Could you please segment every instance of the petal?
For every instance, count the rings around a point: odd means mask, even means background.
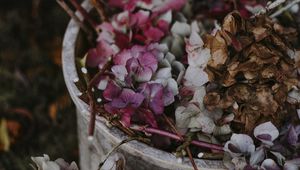
[[[186,4],[187,0],[166,0],[161,4],[157,7],[158,8],[153,9],[153,13],[155,13],[155,15],[158,15],[166,12],[170,10],[178,10],[180,9]]]
[[[266,161],[265,159],[261,165],[261,167],[262,167],[268,170],[280,170],[280,169],[277,164],[276,164],[274,160],[270,159],[266,159]]]
[[[151,93],[150,99],[149,106],[154,113],[157,114],[162,114],[164,110],[163,93],[163,89],[162,85],[155,83],[154,83],[150,85]]]
[[[116,77],[117,78],[122,81],[126,80],[125,79],[125,77],[128,73],[126,67],[123,65],[114,65],[111,69],[113,73]]]
[[[152,74],[153,74],[152,69],[151,69],[147,67],[143,68],[138,68],[134,76],[135,80],[138,82],[146,82],[150,80],[151,80]]]
[[[151,68],[152,72],[155,72],[156,71],[158,66],[157,67],[158,62],[154,55],[148,52],[146,53],[145,53],[139,57],[138,56],[138,60],[141,65],[141,66],[146,67],[147,67]]]
[[[243,134],[233,134],[231,137],[230,141],[227,141],[224,147],[224,151],[228,152],[232,157],[234,157],[244,155],[248,155],[254,152],[255,148],[252,138],[247,135]],[[239,149],[240,153],[237,152]]]
[[[107,85],[106,89],[103,91],[103,95],[104,99],[109,100],[107,101],[111,101],[115,98],[118,97],[121,92],[121,87],[117,86],[113,81],[110,81]]]
[[[131,107],[127,107],[125,108],[120,110],[121,114],[121,121],[125,127],[130,127],[131,122],[131,118],[135,111],[135,109]]]
[[[114,53],[113,49],[111,47],[108,43],[101,41],[99,43],[98,41],[97,47],[89,50],[88,53],[86,63],[87,61],[87,66],[91,67],[95,67],[100,65],[100,68],[105,64]]]
[[[154,79],[168,79],[172,77],[171,68],[169,67],[165,68],[162,68],[157,71],[155,75]]]
[[[149,42],[153,42],[151,41],[157,42],[164,36],[164,32],[163,32],[159,29],[151,26],[151,27],[145,30],[144,29],[144,34],[147,38]]]
[[[207,64],[211,57],[210,52],[210,50],[206,48],[203,49],[199,48],[190,52],[188,52],[188,62],[190,66],[194,66],[198,67],[205,68]]]
[[[139,11],[133,14],[132,15],[130,18],[132,20],[130,25],[132,25],[137,24],[135,25],[139,26],[143,25],[147,23],[149,19],[150,13],[149,11],[141,10],[139,10]]]
[[[256,151],[251,154],[250,160],[250,164],[251,166],[258,165],[258,163],[262,162],[263,161],[265,157],[265,153],[263,148],[258,148]]]
[[[209,81],[207,73],[202,69],[198,67],[195,67],[189,66],[186,71],[185,76],[184,75],[185,83],[184,81],[185,86],[201,86]]]
[[[299,133],[298,135],[294,127],[292,125],[289,129],[288,134],[288,138],[287,139],[289,144],[294,145],[296,145],[298,141],[298,137]]]
[[[144,99],[144,96],[141,94],[137,93],[136,94],[133,90],[125,88],[125,90],[124,88],[120,96],[120,98],[124,101],[128,102],[128,104],[129,104],[134,108],[135,108],[139,107],[142,103]]]
[[[171,29],[172,34],[175,35],[179,35],[184,37],[190,35],[191,31],[191,28],[189,24],[188,26],[188,24],[184,22],[180,22],[176,21],[173,25]]]
[[[266,122],[259,125],[254,129],[254,136],[262,142],[269,145],[272,145],[272,142],[279,136],[279,132],[277,128],[269,121],[270,122]]]
[[[128,60],[132,58],[133,57],[130,50],[123,50],[123,51],[116,55],[113,59],[114,64],[117,65],[123,65],[125,66]]]

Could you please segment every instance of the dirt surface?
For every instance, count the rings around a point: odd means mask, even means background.
[[[0,97],[0,141],[0,170],[23,170],[32,169],[29,165],[31,156],[40,156],[45,153],[49,155],[51,159],[62,158],[69,162],[74,161],[78,162],[78,155],[76,125],[76,118],[74,106],[71,101],[64,83],[61,65],[61,44],[64,32],[69,18],[65,12],[58,6],[54,0],[1,0],[0,5]]]

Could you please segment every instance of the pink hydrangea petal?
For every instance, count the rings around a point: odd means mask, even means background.
[[[144,84],[142,88],[141,86],[142,90],[143,88],[142,92],[145,96],[150,109],[156,114],[162,114],[164,110],[164,106],[163,95],[164,95],[163,90],[164,90],[162,85],[158,83],[153,83],[151,84]]]
[[[135,112],[135,108],[130,107],[126,107],[126,108],[120,110],[121,114],[121,121],[125,127],[129,127],[131,123],[131,118],[132,116]]]
[[[159,5],[157,8],[153,9],[153,13],[157,16],[158,15],[166,12],[170,10],[178,10],[180,9],[186,4],[187,0],[165,0],[163,4]]]
[[[144,99],[144,96],[142,94],[136,93],[132,90],[130,89],[123,89],[122,93],[121,93],[120,97],[123,101],[127,101],[131,106],[135,108],[139,107],[142,103]]]
[[[110,45],[108,43],[101,41],[99,43],[98,41],[97,47],[93,49],[90,49],[88,53],[86,63],[87,61],[87,66],[92,67],[100,66],[99,67],[101,68],[109,59],[114,52]]]
[[[107,101],[112,101],[112,100],[120,95],[121,91],[121,87],[120,87],[114,83],[115,82],[110,81],[107,86],[105,90],[103,91],[103,95],[104,99],[109,100]]]
[[[147,67],[142,68],[140,67],[139,66],[134,76],[135,80],[138,82],[145,82],[150,81],[153,74],[152,69]]]
[[[130,40],[128,36],[128,35],[125,34],[120,32],[115,32],[115,43],[121,50],[129,47],[130,45]]]
[[[144,67],[147,67],[151,69],[153,73],[154,72],[156,71],[158,66],[158,62],[156,58],[151,53],[147,52],[148,53],[145,53],[141,56],[138,58],[139,63]]]
[[[127,59],[128,61],[131,57],[132,59],[132,55],[130,50],[124,50],[118,54],[114,56],[113,61],[115,65],[123,65],[125,66],[127,62]]]
[[[130,20],[130,24],[131,26],[135,25],[139,26],[138,27],[147,23],[148,21],[149,23],[149,19],[150,13],[149,11],[139,10],[139,11],[131,15]]]
[[[144,30],[144,35],[147,37],[148,41],[149,42],[153,42],[151,41],[157,42],[164,36],[164,32],[157,28],[153,27],[149,27],[148,29]]]
[[[157,25],[157,27],[165,33],[165,34],[168,33],[170,24],[166,21],[164,20],[158,20]]]

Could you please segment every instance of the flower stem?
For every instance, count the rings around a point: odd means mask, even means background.
[[[148,127],[136,126],[132,126],[131,129],[138,131],[142,131],[147,133],[160,135],[163,136],[180,141],[182,141],[182,140],[178,135],[162,130]],[[219,151],[223,152],[223,146],[221,145],[213,144],[201,141],[196,140],[192,140],[191,143],[192,144],[196,146],[197,146],[210,149]]]
[[[92,27],[97,33],[97,23],[91,18],[86,10],[79,4],[77,0],[69,0],[71,3],[82,15]]]

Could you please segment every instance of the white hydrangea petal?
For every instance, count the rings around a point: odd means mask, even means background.
[[[172,34],[183,36],[187,36],[190,35],[191,31],[191,29],[190,25],[184,22],[180,22],[176,21],[173,25],[171,29]]]
[[[270,159],[266,159],[262,162],[261,167],[263,168],[273,170],[280,170],[280,169],[274,160]]]
[[[258,148],[256,151],[251,154],[250,161],[250,165],[252,166],[256,165],[262,161],[263,161],[265,157],[265,153],[263,148]]]
[[[167,68],[163,68],[159,69],[155,75],[154,79],[168,79],[172,77],[171,70],[171,68],[169,67],[165,67]]]
[[[209,134],[213,133],[215,126],[216,126],[213,120],[209,117],[205,115],[200,113],[199,115],[198,113],[198,116],[191,118],[191,121],[188,127],[192,129],[198,129],[207,134]]]
[[[266,122],[259,125],[254,129],[254,135],[257,139],[266,144],[271,145],[272,145],[272,142],[279,136],[279,132],[277,128],[269,121],[270,122]]]
[[[190,66],[187,69],[184,77],[185,81],[185,86],[201,86],[208,82],[209,81],[207,73],[202,69],[198,67],[194,67]]]
[[[210,50],[207,48],[202,49],[198,48],[200,49],[196,49],[190,52],[188,52],[188,62],[190,66],[194,66],[204,68],[208,65],[207,64],[211,57]]]
[[[199,113],[199,109],[195,105],[191,104],[186,107],[181,106],[177,107],[175,112],[176,122],[176,126],[179,128],[187,128],[190,122],[192,117],[193,117]]]

